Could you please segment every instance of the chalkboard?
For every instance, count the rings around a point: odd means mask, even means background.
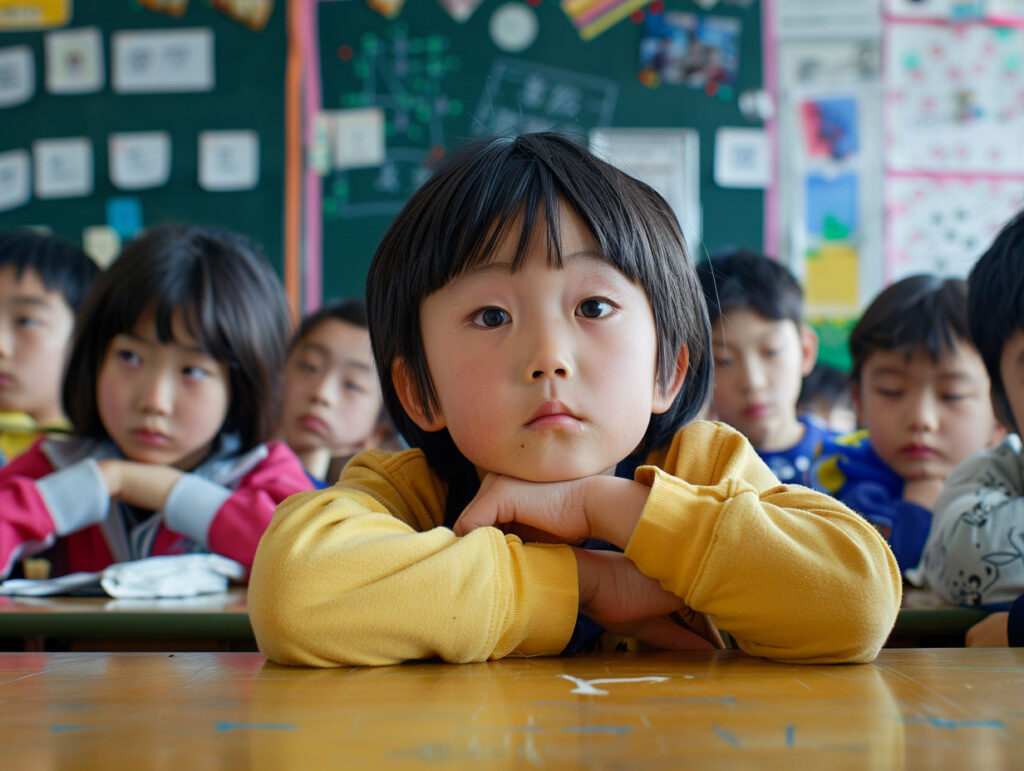
[[[714,131],[721,126],[751,126],[739,111],[736,94],[761,86],[761,45],[759,5],[717,4],[710,15],[734,17],[741,23],[739,72],[728,99],[681,84],[644,85],[638,77],[639,48],[645,25],[627,18],[585,42],[557,1],[524,4],[519,0],[484,0],[466,22],[456,23],[437,0],[409,0],[394,19],[387,19],[360,2],[320,2],[317,15],[324,110],[377,106],[384,109],[388,160],[380,167],[331,171],[323,177],[323,296],[361,295],[371,256],[395,213],[428,172],[431,159],[478,135],[553,128],[585,136],[595,127],[695,128],[700,134],[700,182],[704,243],[691,245],[695,254],[736,243],[757,247],[762,243],[763,197],[761,190],[723,189],[713,183]],[[529,7],[539,24],[534,44],[515,54],[497,48],[488,30],[493,14],[510,3]],[[654,4],[670,10],[707,16],[690,0]]]
[[[49,31],[0,31],[0,51],[13,46],[30,46],[34,65],[36,89],[33,97],[23,104],[0,108],[0,151],[25,150],[31,155],[34,140],[83,136],[91,143],[94,163],[94,188],[88,196],[32,200],[16,209],[0,212],[0,228],[27,225],[43,226],[80,243],[84,228],[105,224],[120,211],[138,205],[143,226],[167,220],[203,223],[230,228],[249,235],[263,247],[274,265],[282,267],[284,148],[284,92],[287,43],[284,2],[278,2],[266,28],[256,33],[201,1],[193,0],[184,16],[176,18],[142,8],[135,0],[75,1],[71,22],[66,29],[97,27],[101,35],[105,75],[103,86],[97,93],[55,94],[46,90],[45,39]],[[181,93],[118,93],[112,87],[112,39],[116,32],[143,30],[190,30],[208,27],[213,38],[214,86],[210,91]],[[259,178],[255,189],[214,193],[200,187],[198,180],[199,135],[202,131],[253,131],[259,139]],[[165,131],[171,138],[171,166],[166,185],[129,192],[113,186],[109,176],[108,138],[111,133]]]

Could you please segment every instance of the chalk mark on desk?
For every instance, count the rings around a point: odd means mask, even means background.
[[[51,725],[50,729],[52,733],[61,733],[79,731],[86,731],[91,730],[92,727],[79,725]]]
[[[795,742],[795,724],[788,724],[785,729],[786,743],[786,747],[793,747]]]
[[[716,724],[712,724],[712,729],[714,733],[728,743],[735,747],[741,747],[742,745],[738,737],[727,730],[721,727]]]
[[[294,724],[280,723],[251,723],[224,721],[218,721],[215,725],[216,732],[224,732],[240,730],[273,731],[287,731],[296,730],[300,727]]]
[[[565,674],[560,674],[556,676],[574,682],[578,686],[569,693],[585,695],[608,695],[608,691],[594,687],[595,684],[627,683],[642,682],[654,683],[669,681],[668,677],[660,676],[656,676],[625,678],[605,678],[589,680]]]
[[[993,719],[964,720],[941,718],[933,716],[921,717],[904,717],[900,716],[899,722],[906,723],[931,725],[929,726],[951,730],[967,727],[975,727],[1005,729],[1007,725],[1001,720]]]
[[[590,726],[566,726],[563,730],[570,733],[624,735],[631,733],[633,729],[631,727],[623,725],[592,725]]]

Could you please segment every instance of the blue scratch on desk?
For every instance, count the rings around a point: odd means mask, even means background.
[[[77,731],[83,731],[90,730],[90,726],[68,725],[53,725],[49,727],[52,733],[59,733]]]
[[[616,725],[605,725],[601,726],[571,726],[563,728],[565,731],[574,733],[597,734],[601,734],[624,735],[632,732],[632,728],[628,726]]]
[[[733,746],[737,747],[741,747],[741,742],[735,735],[715,724],[712,724],[712,729],[715,734]]]
[[[220,721],[215,724],[215,729],[219,732],[224,732],[238,730],[268,730],[272,731],[297,730],[298,726],[293,724],[273,723],[247,723],[224,721]]]
[[[795,740],[795,724],[788,724],[785,729],[786,743],[786,747],[793,747]]]
[[[950,730],[967,727],[1006,728],[1005,723],[997,719],[967,720],[956,720],[934,717],[902,717],[898,720],[903,723],[926,724],[935,727]]]

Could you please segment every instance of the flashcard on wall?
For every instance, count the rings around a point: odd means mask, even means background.
[[[108,225],[96,225],[84,228],[82,240],[84,250],[100,268],[104,269],[111,264],[120,251],[121,247],[121,238],[115,230]]]
[[[31,48],[25,45],[0,48],[0,108],[15,106],[26,102],[33,96],[35,88],[34,61]]]
[[[840,160],[856,153],[859,148],[856,98],[823,98],[804,101],[801,105],[801,115],[806,153],[809,158]]]
[[[57,31],[47,34],[45,39],[46,87],[49,92],[56,94],[76,94],[93,93],[103,88],[105,77],[101,31],[97,26],[77,29]]]
[[[255,131],[206,131],[199,134],[199,183],[202,188],[209,191],[240,191],[254,188],[259,180],[259,138]]]
[[[14,209],[23,205],[29,201],[31,193],[31,176],[29,155],[27,151],[20,149],[0,153],[0,211],[6,211]]]
[[[858,180],[855,174],[846,172],[834,175],[815,173],[808,174],[805,181],[805,193],[807,222],[805,227],[810,235],[827,240],[838,240],[846,238],[857,231],[858,219]]]
[[[0,0],[0,31],[39,29],[62,27],[70,22],[72,0]]]
[[[363,108],[334,111],[334,166],[339,169],[372,167],[382,165],[386,158],[385,131],[385,120],[383,111],[378,107]]]
[[[108,141],[109,171],[111,182],[117,187],[124,190],[137,190],[158,187],[166,183],[170,175],[171,159],[171,143],[170,136],[166,131],[146,132],[117,133],[110,135]]]
[[[470,18],[480,4],[482,0],[437,0],[441,5],[455,21],[460,23],[464,22]]]
[[[126,240],[135,236],[142,228],[142,208],[138,198],[127,196],[109,198],[106,204],[107,223],[118,235],[121,239]]]
[[[93,189],[93,155],[91,142],[83,136],[73,138],[49,139],[33,141],[33,155],[35,175],[35,194],[37,198],[59,198],[80,197],[89,195]]]
[[[204,28],[173,30],[143,30],[115,32],[112,37],[112,84],[115,91],[121,93],[153,93],[210,91],[214,86],[214,42],[212,29]]]
[[[260,31],[265,27],[273,10],[274,4],[273,0],[212,0],[213,7],[254,31]]]
[[[724,127],[718,129],[715,134],[714,175],[715,183],[722,187],[735,188],[764,188],[769,185],[771,177],[771,163],[770,146],[766,132],[762,129],[750,128],[734,128]]]
[[[887,180],[885,190],[886,254],[886,279],[892,281],[914,273],[927,272],[966,277],[971,267],[1006,222],[1024,207],[1024,179],[902,177]]]
[[[804,284],[805,292],[805,305],[809,311],[832,314],[848,312],[856,314],[858,307],[858,255],[856,249],[848,243],[836,241],[832,242],[827,241],[806,255]]]

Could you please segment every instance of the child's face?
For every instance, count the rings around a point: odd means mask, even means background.
[[[861,423],[868,430],[872,446],[880,457],[904,480],[944,479],[958,463],[997,440],[1000,432],[989,399],[989,381],[980,356],[973,347],[959,343],[953,351],[946,351],[936,362],[924,351],[908,357],[900,351],[876,351],[866,358],[854,395]]]
[[[715,377],[713,393],[713,411],[716,417],[744,433],[756,448],[769,451],[786,449],[796,444],[804,434],[796,415],[796,406],[803,378],[813,366],[817,351],[816,337],[809,328],[799,326],[790,320],[771,320],[750,309],[736,309],[723,314],[712,327],[712,342],[715,364]]]
[[[419,314],[427,363],[441,409],[433,421],[427,421],[407,386],[400,361],[394,367],[396,386],[406,409],[422,428],[434,431],[446,426],[458,448],[478,469],[538,482],[560,481],[608,472],[640,444],[653,413],[668,410],[682,383],[687,361],[685,347],[679,358],[681,371],[665,393],[656,384],[656,333],[651,307],[644,290],[599,256],[597,244],[577,215],[563,205],[561,211],[562,270],[548,266],[543,226],[533,232],[524,268],[513,274],[510,270],[518,232],[504,240],[489,263],[471,270],[423,300]]]
[[[117,335],[110,341],[98,374],[97,391],[100,418],[109,435],[128,459],[139,462],[168,465],[184,470],[191,470],[205,458],[226,417],[230,397],[228,367],[203,351],[198,341],[188,333],[183,317],[178,312],[172,319],[173,343],[159,343],[153,318],[143,315],[130,332]]]
[[[1024,330],[1017,329],[1007,340],[1003,347],[1000,364],[1000,371],[1005,391],[1008,399],[1014,422],[1019,430],[1024,430]]]
[[[13,264],[0,268],[0,411],[28,412],[38,423],[62,418],[61,389],[67,348],[73,328],[74,314],[60,292],[47,290],[35,270],[25,270],[19,279]]]
[[[327,447],[334,456],[347,455],[362,450],[375,434],[383,400],[374,364],[369,334],[366,329],[331,317],[316,325],[292,350],[287,360],[284,396],[284,426],[286,442],[298,453]]]

